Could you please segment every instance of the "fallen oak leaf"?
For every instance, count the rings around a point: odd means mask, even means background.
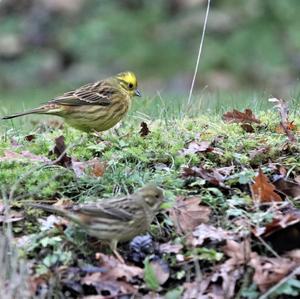
[[[257,201],[261,203],[264,203],[276,201],[282,201],[282,199],[278,194],[273,191],[275,191],[275,187],[264,174],[260,168],[259,167],[259,172],[255,179],[254,184],[251,185],[251,191],[253,200]]]
[[[202,223],[206,223],[209,221],[209,217],[211,210],[208,206],[200,205],[201,201],[200,198],[196,197],[190,198],[178,197],[174,206],[169,210],[170,214],[170,217],[174,224],[176,228],[177,233],[181,234],[185,234],[189,233],[193,231],[195,227]]]
[[[260,124],[260,120],[256,118],[251,109],[245,109],[244,112],[241,112],[235,109],[234,110],[230,112],[226,112],[222,117],[225,122],[234,123],[249,123],[247,124],[255,123]]]

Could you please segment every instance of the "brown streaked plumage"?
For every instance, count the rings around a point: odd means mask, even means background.
[[[110,242],[110,246],[113,252],[119,257],[116,250],[118,242],[125,242],[130,240],[136,236],[149,230],[151,223],[158,212],[160,206],[163,201],[163,190],[153,185],[149,185],[142,188],[138,191],[130,195],[119,198],[113,198],[94,203],[87,203],[75,206],[70,210],[68,210],[49,205],[28,203],[29,206],[57,214],[74,222],[87,231],[88,234],[102,240]]]
[[[31,114],[43,114],[59,116],[65,119],[66,122],[77,129],[88,132],[93,131],[104,131],[109,129],[116,125],[127,113],[131,106],[133,96],[141,96],[140,92],[137,88],[138,83],[135,74],[131,72],[124,72],[117,75],[98,82],[87,84],[75,90],[67,92],[51,100],[45,104],[37,108],[27,111],[3,117],[2,119],[10,119],[21,116]]]

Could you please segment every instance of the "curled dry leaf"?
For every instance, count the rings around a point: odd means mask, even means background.
[[[275,187],[264,174],[260,168],[259,170],[259,174],[256,176],[254,184],[251,185],[252,196],[253,200],[257,201],[261,203],[265,203],[275,201],[282,201],[281,197],[276,193],[273,191],[275,191]]]
[[[223,116],[223,120],[230,123],[249,123],[247,124],[255,123],[259,124],[260,122],[261,121],[257,119],[253,113],[251,109],[245,109],[244,112],[241,112],[235,109],[233,111],[225,113]]]
[[[24,139],[29,142],[30,142],[36,139],[36,135],[31,134],[26,136],[25,135]]]
[[[209,216],[212,210],[208,207],[200,204],[201,200],[197,197],[189,198],[184,198],[180,197],[176,199],[176,203],[170,210],[170,217],[174,224],[178,233],[183,234],[189,233],[193,231],[195,227],[202,223],[207,223],[209,220]]]
[[[146,122],[141,122],[140,126],[141,128],[139,132],[139,133],[141,137],[145,137],[151,133],[151,131],[150,131]]]
[[[72,158],[67,155],[66,150],[65,139],[63,135],[59,136],[60,137],[55,138],[55,145],[52,151],[49,152],[49,155],[53,155],[57,158],[54,162],[55,165],[59,165],[67,168],[71,166],[72,162]]]

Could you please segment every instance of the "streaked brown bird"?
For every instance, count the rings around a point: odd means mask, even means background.
[[[75,206],[70,210],[49,205],[28,203],[29,206],[57,214],[74,222],[84,229],[90,235],[104,241],[108,241],[113,252],[121,261],[122,259],[117,251],[117,246],[118,242],[125,242],[130,240],[136,236],[149,230],[151,223],[158,212],[164,198],[162,190],[154,185],[149,185],[142,188],[136,192],[130,195],[118,198],[111,198],[95,203],[86,203]]]
[[[67,92],[49,101],[45,104],[37,108],[27,111],[3,117],[2,119],[10,119],[21,116],[31,114],[40,114],[53,115],[61,117],[71,126],[82,131],[89,132],[99,132],[107,130],[114,126],[124,118],[131,106],[133,96],[142,96],[137,87],[138,86],[137,79],[134,73],[130,72],[123,72],[103,80],[85,85],[75,90]]]

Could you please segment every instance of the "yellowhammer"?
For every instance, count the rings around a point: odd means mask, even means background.
[[[151,223],[158,212],[164,198],[162,189],[153,185],[149,185],[142,188],[133,194],[119,198],[111,198],[95,203],[87,203],[75,206],[70,210],[49,205],[28,203],[29,206],[42,209],[62,216],[74,222],[86,230],[88,234],[102,240],[110,242],[110,247],[117,257],[120,257],[116,251],[118,242],[123,242],[128,241],[138,235],[147,231],[150,227]]]
[[[141,96],[140,92],[137,88],[137,79],[134,73],[130,72],[123,72],[103,80],[85,85],[75,90],[67,92],[51,100],[45,104],[37,108],[27,111],[3,117],[3,119],[9,119],[29,114],[45,114],[59,116],[65,119],[67,123],[75,128],[86,132],[95,131],[104,131],[109,129],[116,125],[126,114],[130,108],[133,96]]]

